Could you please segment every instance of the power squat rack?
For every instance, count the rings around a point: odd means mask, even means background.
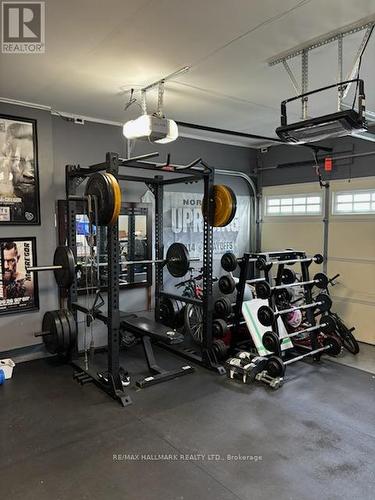
[[[120,158],[117,153],[107,152],[105,162],[85,167],[74,165],[66,165],[67,235],[67,243],[77,261],[76,226],[76,202],[83,199],[77,193],[80,185],[95,173],[104,171],[113,175],[118,181],[139,182],[145,183],[155,197],[154,227],[155,231],[155,323],[148,322],[144,334],[148,339],[152,338],[161,346],[184,358],[223,374],[225,370],[216,357],[213,348],[212,326],[213,312],[212,287],[213,227],[207,222],[212,220],[215,209],[214,199],[210,196],[214,183],[214,169],[210,167],[200,158],[185,166],[170,164],[169,160],[164,164],[145,161],[159,156],[158,152],[126,159]],[[204,188],[203,209],[208,216],[204,218],[203,229],[203,254],[202,258],[203,276],[203,294],[201,300],[168,293],[164,291],[163,266],[164,253],[163,234],[163,208],[164,186],[180,183],[195,183],[203,180]],[[124,368],[120,366],[120,337],[121,329],[132,331],[131,321],[119,308],[119,254],[118,221],[107,227],[108,295],[107,315],[95,310],[93,316],[107,325],[108,345],[107,370],[104,377],[98,375],[95,365],[87,369],[79,355],[77,339],[70,355],[72,364],[77,370],[80,381],[93,382],[114,398],[120,401],[123,406],[131,403],[130,396],[124,392]],[[199,352],[194,348],[181,344],[159,342],[158,330],[165,330],[165,326],[160,323],[160,301],[163,296],[189,303],[198,304],[202,307],[203,329],[203,339]],[[72,311],[76,322],[78,310],[87,315],[93,312],[78,304],[77,278],[68,290],[68,309]],[[145,354],[150,368],[155,370],[163,379],[170,379],[183,374],[181,369],[176,373],[171,373],[159,368],[154,360],[151,343],[144,343]],[[123,168],[149,171],[153,173],[153,177],[143,177],[121,173]],[[136,332],[142,329],[142,325],[136,327]]]

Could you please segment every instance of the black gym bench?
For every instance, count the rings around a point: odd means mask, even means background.
[[[183,335],[165,326],[150,319],[133,315],[120,311],[120,327],[121,331],[131,333],[137,337],[141,338],[145,356],[151,375],[136,382],[137,387],[143,388],[163,382],[194,372],[194,368],[189,365],[185,365],[180,368],[172,370],[167,370],[159,366],[156,361],[151,340],[169,345],[181,343],[184,339]]]

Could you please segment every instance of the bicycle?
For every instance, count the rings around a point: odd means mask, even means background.
[[[191,336],[195,343],[201,345],[203,340],[203,317],[201,305],[188,303],[184,308],[184,330]],[[203,297],[203,288],[197,283],[203,279],[203,273],[194,277],[193,274],[194,269],[190,268],[190,278],[181,282],[176,284],[175,287],[178,288],[185,287],[182,293],[182,296],[199,299],[201,301]],[[213,282],[217,281],[217,278],[212,278]],[[202,273],[203,268],[199,270]]]
[[[331,316],[334,320],[336,324],[336,328],[335,333],[341,338],[344,348],[349,352],[354,355],[358,354],[360,350],[359,345],[352,332],[355,331],[355,327],[348,328],[344,322],[337,313],[333,312],[330,309],[327,314]],[[335,281],[341,274],[336,274],[335,276],[328,280],[328,285],[324,292],[330,295],[328,288],[329,285],[334,286],[336,285]]]

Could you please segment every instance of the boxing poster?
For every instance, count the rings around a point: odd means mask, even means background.
[[[26,119],[4,115],[0,115],[0,225],[33,225],[40,224],[39,190],[36,121],[31,119]]]
[[[20,313],[25,311],[36,310],[39,308],[39,304],[37,274],[28,270],[28,268],[36,265],[36,242],[35,238],[0,238],[0,264],[1,268],[0,281],[0,314]]]

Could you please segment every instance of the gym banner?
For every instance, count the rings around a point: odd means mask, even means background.
[[[167,249],[170,244],[176,241],[185,244],[191,257],[196,257],[202,259],[203,253],[203,224],[204,222],[201,209],[202,199],[202,195],[197,193],[165,192],[164,201],[164,245]],[[215,228],[213,229],[214,237],[213,245],[214,273],[220,273],[220,259],[223,253],[229,251],[238,256],[249,250],[250,228],[250,200],[248,196],[237,196],[237,209],[236,214],[233,220],[228,226]]]
[[[37,273],[27,272],[27,268],[36,265],[36,242],[35,238],[0,238],[0,263],[1,267],[0,282],[0,314],[7,314],[35,310],[39,308],[38,290]]]
[[[38,167],[37,154],[36,120],[0,115],[0,225],[13,225],[17,224],[28,225],[40,224]]]

